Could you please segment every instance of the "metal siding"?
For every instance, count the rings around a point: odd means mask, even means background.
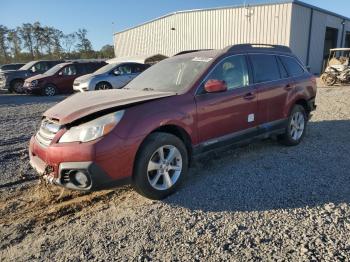
[[[303,6],[297,5],[293,5],[292,10],[292,22],[290,36],[290,46],[293,52],[306,64],[309,34],[309,26],[311,13],[311,9]]]
[[[232,8],[208,10],[202,10],[178,13],[161,18],[142,25],[138,27],[115,34],[115,51],[116,57],[153,54],[159,53],[170,56],[183,50],[216,48],[223,48],[229,45],[247,42],[277,44],[289,45],[289,34],[291,23],[291,19],[292,3],[285,3],[283,4],[255,6],[250,7],[254,12],[249,21],[246,8]],[[169,29],[176,27],[175,31]]]

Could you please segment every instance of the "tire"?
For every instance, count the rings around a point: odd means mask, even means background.
[[[288,118],[287,126],[285,130],[285,133],[279,137],[279,141],[283,144],[289,146],[294,146],[299,144],[302,140],[305,134],[305,132],[307,124],[307,115],[305,110],[303,106],[299,105],[295,105],[292,110],[289,117]]]
[[[188,169],[188,152],[183,142],[177,137],[171,134],[158,132],[148,136],[142,144],[137,154],[134,166],[134,172],[132,182],[134,189],[140,194],[148,198],[158,200],[162,199],[175,192],[187,175]],[[161,158],[161,152],[163,152],[163,158]],[[171,153],[173,157],[169,157]],[[164,158],[164,162],[160,160]]]
[[[106,82],[101,82],[97,84],[95,88],[95,90],[103,90],[112,89],[112,87],[110,83]]]
[[[11,88],[10,92],[12,92],[12,91],[19,94],[23,93],[23,87],[24,81],[22,80],[15,80],[15,82],[14,80],[12,84],[11,82],[11,86],[10,90]]]
[[[55,96],[57,94],[57,90],[55,86],[51,84],[47,84],[49,85],[46,85],[42,91],[42,95],[47,96]]]

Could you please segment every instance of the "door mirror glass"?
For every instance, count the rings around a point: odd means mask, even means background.
[[[221,80],[213,79],[211,79],[207,81],[204,86],[204,90],[208,93],[212,93],[221,92],[227,91],[227,86],[225,81]]]
[[[115,69],[113,72],[114,75],[117,76],[121,75],[121,71],[120,73],[119,69]]]
[[[63,74],[63,71],[61,71],[57,74],[60,76],[64,75]]]

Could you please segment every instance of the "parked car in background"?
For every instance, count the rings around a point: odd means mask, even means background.
[[[53,96],[59,93],[61,94],[66,93],[73,93],[73,83],[76,78],[85,74],[89,74],[106,65],[106,62],[102,61],[73,61],[59,64],[55,66],[43,74],[38,75],[28,78],[25,82],[23,88],[26,93],[35,94],[41,94],[47,96]]]
[[[121,88],[127,84],[139,74],[150,66],[146,64],[134,63],[119,63],[117,64],[108,64],[91,74],[89,74],[79,77],[74,80],[73,86],[73,90],[82,92],[96,90],[103,90],[108,89]]]
[[[58,64],[64,62],[60,60],[41,60],[39,61],[33,61],[29,62],[17,70],[13,71],[8,71],[0,72],[0,89],[4,89],[10,92],[23,93],[23,86],[25,79],[38,74],[42,74],[54,66]]]
[[[13,63],[11,64],[5,64],[0,66],[0,72],[2,71],[17,70],[26,64],[22,63]]]
[[[172,57],[155,64],[137,77],[122,89],[80,93],[64,100],[45,112],[39,131],[31,138],[29,152],[31,165],[50,183],[77,190],[90,190],[112,185],[116,181],[129,180],[137,191],[148,198],[161,199],[174,192],[185,178],[192,155],[223,146],[245,143],[270,137],[277,137],[283,144],[291,146],[298,145],[303,139],[311,111],[315,110],[316,80],[288,47],[278,46],[245,44],[230,46],[222,50],[194,52]]]

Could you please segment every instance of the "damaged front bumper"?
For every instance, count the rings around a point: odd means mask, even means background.
[[[93,161],[62,162],[57,165],[47,163],[37,155],[33,151],[35,141],[35,138],[33,137],[30,144],[29,150],[30,164],[37,172],[47,183],[56,185],[70,189],[84,191],[93,190],[105,187],[113,182],[113,179],[107,175],[107,173],[97,164]]]

